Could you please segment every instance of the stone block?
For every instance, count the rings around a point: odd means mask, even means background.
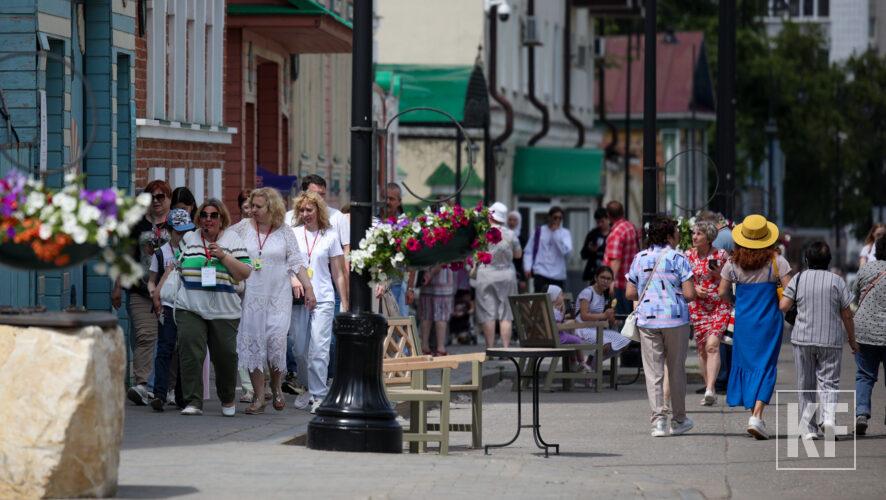
[[[61,329],[0,325],[0,465],[0,498],[85,497],[113,496],[116,491],[120,448],[123,432],[125,351],[122,331],[119,327],[103,329],[97,326],[68,329]]]

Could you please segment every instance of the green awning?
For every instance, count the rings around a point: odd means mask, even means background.
[[[286,0],[290,5],[268,4],[243,4],[229,3],[226,8],[228,15],[274,15],[319,16],[317,15],[329,16],[339,23],[351,29],[352,27],[351,23],[333,11],[313,0]]]
[[[598,149],[555,148],[550,147],[517,147],[514,166],[513,194],[518,195],[547,196],[578,196],[589,197],[601,195],[601,180],[604,152]]]
[[[460,122],[464,121],[464,111],[468,88],[473,66],[442,66],[399,64],[376,64],[376,82],[387,91],[396,95],[396,88],[390,88],[399,82],[399,109],[403,110],[415,107],[433,107],[447,112]],[[401,124],[441,124],[452,123],[447,117],[438,113],[427,111],[415,111],[403,115],[400,119]]]

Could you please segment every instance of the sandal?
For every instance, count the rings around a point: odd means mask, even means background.
[[[254,394],[251,392],[245,392],[241,397],[239,401],[239,402],[244,403],[251,403],[254,399]]]
[[[422,351],[423,355],[433,355],[433,353],[430,349],[422,348]]]
[[[259,405],[255,398],[253,399],[251,404],[244,410],[244,414],[251,415],[258,415],[263,414],[266,406],[266,402],[263,402]]]
[[[277,411],[282,411],[285,407],[285,400],[282,394],[278,394],[274,396],[273,401],[273,408]]]
[[[441,351],[439,350],[433,355],[438,356],[447,356],[448,354],[448,352],[446,351]]]

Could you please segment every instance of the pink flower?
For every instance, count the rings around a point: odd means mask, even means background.
[[[478,252],[477,257],[480,262],[484,264],[490,264],[492,261],[492,256],[490,253],[486,252]]]
[[[500,242],[502,238],[500,229],[493,227],[487,231],[485,236],[487,241],[492,244],[496,244]]]
[[[471,247],[472,249],[476,249],[481,245],[480,240],[476,239],[472,242]]]
[[[420,243],[417,239],[413,238],[409,238],[406,243],[406,246],[408,250],[413,252],[417,251],[421,248],[421,244]]]
[[[464,266],[464,262],[458,261],[456,261],[449,264],[450,269],[454,270],[452,271],[457,271],[461,270]]]

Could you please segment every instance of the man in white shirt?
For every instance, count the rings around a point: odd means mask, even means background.
[[[523,264],[527,279],[533,279],[535,293],[545,293],[549,285],[553,284],[563,288],[566,280],[566,265],[567,259],[572,250],[572,237],[568,229],[562,227],[564,212],[562,208],[555,206],[548,211],[548,221],[546,225],[537,227],[524,249],[524,255]]]

